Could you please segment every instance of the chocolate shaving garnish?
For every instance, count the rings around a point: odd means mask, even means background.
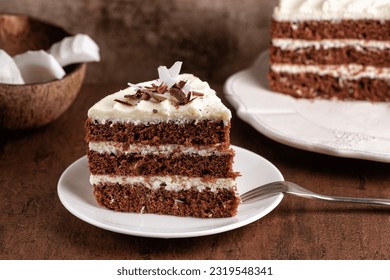
[[[175,87],[171,87],[173,88],[169,89],[170,94],[176,98],[178,102],[179,105],[185,105],[188,101],[187,102],[187,97],[185,93],[179,88]]]
[[[153,92],[147,89],[140,89],[141,95],[142,93],[141,98],[141,100],[148,100],[152,97],[153,93]]]
[[[133,104],[129,103],[129,102],[118,99],[114,99],[114,101],[115,101],[122,104],[129,106],[133,106]]]
[[[204,96],[204,94],[199,92],[193,91],[192,90],[192,95],[195,96],[199,97]]]
[[[177,83],[176,82],[177,87],[181,89],[185,86],[186,82],[187,81],[181,80]]]
[[[159,85],[152,83],[151,85],[140,88],[140,86],[134,94],[128,94],[123,96],[127,99],[138,101],[134,104],[133,104],[123,100],[116,99],[114,100],[125,105],[132,106],[136,105],[139,101],[144,100],[149,101],[156,103],[162,102],[168,98],[155,94],[157,93],[163,95],[167,91],[178,101],[174,104],[177,109],[180,105],[184,105],[189,103],[196,99],[196,98],[204,96],[204,94],[199,92],[186,90],[187,94],[182,89],[186,87],[187,81],[183,80],[178,81],[180,82],[175,83],[172,87],[168,89],[167,83],[163,82]],[[157,113],[157,110],[153,108],[153,113]]]
[[[168,86],[164,83],[161,83],[161,85],[157,87],[156,91],[161,94],[164,94],[167,90]]]
[[[125,95],[124,97],[129,99],[136,100],[149,100],[151,98],[152,94],[152,92],[148,90],[144,89],[139,89],[135,94],[129,95]]]
[[[154,99],[158,102],[160,103],[161,102],[167,99],[166,97],[155,95],[157,94],[152,94],[152,99]]]
[[[152,83],[151,86],[145,86],[145,88],[154,92],[155,91],[157,91],[158,86],[156,84]]]

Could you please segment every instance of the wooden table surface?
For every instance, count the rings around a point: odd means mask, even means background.
[[[14,132],[0,130],[0,259],[7,259],[390,259],[390,209],[358,205],[328,203],[289,196],[285,196],[282,201],[272,212],[261,219],[244,227],[227,232],[203,237],[176,239],[160,239],[129,236],[104,230],[84,222],[74,216],[63,207],[57,195],[57,183],[63,171],[73,162],[85,154],[84,125],[88,108],[104,96],[121,88],[126,85],[85,85],[82,88],[78,98],[65,114],[51,124],[35,130]],[[299,150],[275,142],[265,137],[233,114],[231,137],[232,143],[257,153],[271,161],[282,173],[286,180],[293,181],[320,193],[349,196],[390,197],[390,164],[333,157]],[[222,94],[222,83],[210,83],[218,92]]]

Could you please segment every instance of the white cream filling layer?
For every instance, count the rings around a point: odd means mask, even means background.
[[[145,145],[138,144],[126,145],[116,142],[109,141],[107,142],[89,142],[88,146],[90,150],[103,154],[123,154],[138,153],[142,155],[155,154],[161,154],[168,155],[173,153],[177,153],[189,155],[195,154],[201,156],[220,155],[227,154],[216,150],[219,145],[212,147],[202,147],[198,148],[194,147],[190,147],[185,145],[161,145],[157,146]]]
[[[234,180],[229,178],[222,178],[213,180],[210,182],[203,181],[202,178],[195,178],[183,176],[153,176],[149,177],[137,176],[118,176],[96,175],[90,175],[90,183],[93,185],[97,185],[106,183],[126,185],[124,184],[142,184],[146,187],[153,189],[157,189],[163,186],[166,190],[173,191],[187,190],[195,187],[198,191],[202,191],[208,188],[215,193],[219,189],[231,189],[236,185]]]
[[[377,79],[390,80],[390,68],[383,67],[365,66],[356,64],[340,65],[304,65],[282,64],[275,64],[271,65],[272,72],[283,72],[293,74],[308,73],[312,73],[320,75],[329,75],[335,77],[340,77],[346,79],[359,79],[364,78]]]
[[[272,40],[272,45],[280,48],[283,50],[293,50],[305,48],[309,48],[313,47],[317,50],[320,49],[339,48],[352,47],[360,51],[376,51],[390,50],[390,41],[366,40],[342,39],[336,39],[314,40],[303,40],[284,38],[276,38]]]

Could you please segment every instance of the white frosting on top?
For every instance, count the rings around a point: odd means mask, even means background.
[[[226,124],[231,118],[231,112],[221,101],[217,96],[214,90],[210,88],[208,83],[203,81],[191,74],[181,74],[176,77],[177,81],[182,80],[187,81],[188,88],[204,95],[199,97],[193,96],[194,100],[184,105],[177,106],[177,100],[166,91],[162,96],[168,99],[161,102],[153,102],[150,100],[145,100],[139,101],[135,106],[129,106],[115,101],[115,99],[126,100],[125,95],[132,95],[136,93],[138,87],[149,86],[153,84],[160,85],[161,81],[159,79],[131,86],[125,89],[105,97],[89,109],[87,116],[100,123],[104,123],[109,121],[116,122],[128,122],[136,124],[155,123],[167,121],[173,121],[177,123],[185,123],[189,121],[196,120],[212,119],[223,120]]]
[[[280,0],[278,6],[274,9],[273,18],[279,21],[319,20],[363,19],[390,20],[390,0]]]

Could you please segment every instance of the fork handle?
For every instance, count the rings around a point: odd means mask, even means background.
[[[328,201],[338,202],[359,203],[368,204],[383,205],[390,206],[390,199],[370,198],[345,197],[341,196],[332,196],[322,195],[315,193],[300,193],[288,191],[286,191],[286,193],[294,195],[308,198],[317,199]]]

